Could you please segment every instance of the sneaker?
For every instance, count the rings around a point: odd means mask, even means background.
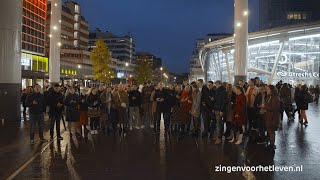
[[[30,140],[30,144],[34,144],[34,140],[32,140],[34,139]]]
[[[141,127],[137,126],[134,128],[139,130],[140,128]]]
[[[133,130],[133,129],[131,125],[129,129],[132,130]]]
[[[63,136],[62,138],[61,136],[56,139],[58,140],[63,140]]]
[[[98,130],[94,130],[94,134],[98,134]]]
[[[45,142],[49,142],[45,139],[43,138],[39,140],[41,141],[40,142],[44,143]]]
[[[139,128],[144,129],[145,127],[145,125],[141,125],[141,127]]]
[[[91,135],[94,135],[95,133],[95,131],[93,130],[91,130]]]

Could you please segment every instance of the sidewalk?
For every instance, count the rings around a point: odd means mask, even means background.
[[[29,132],[29,126],[28,115],[26,122],[22,117],[22,121],[14,123],[10,122],[4,125],[0,124],[0,160],[1,158],[0,165],[0,179],[3,179],[7,177],[15,171],[35,154],[41,151],[42,149],[49,141],[46,143],[39,143],[38,130],[36,127],[35,141],[34,145],[30,145]],[[44,138],[48,140],[50,139],[49,130],[49,123],[48,118],[45,118]],[[61,130],[63,130],[63,126],[61,122]]]

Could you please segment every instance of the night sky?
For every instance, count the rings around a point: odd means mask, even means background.
[[[89,23],[90,29],[92,30],[98,27],[104,31],[110,31],[117,35],[126,35],[129,31],[134,38],[136,45],[136,51],[147,51],[152,53],[163,59],[163,65],[171,71],[180,73],[185,72],[189,72],[189,62],[191,54],[194,48],[195,39],[202,37],[210,33],[233,33],[233,17],[234,11],[233,6],[234,0],[75,0],[81,5],[82,15],[86,18]],[[259,0],[249,0],[250,17],[249,18],[249,31],[257,31],[259,15],[258,4]]]

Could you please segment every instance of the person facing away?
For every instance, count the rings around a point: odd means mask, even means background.
[[[40,93],[41,89],[41,86],[37,84],[36,84],[34,88],[34,89],[33,93],[32,93],[26,97],[25,105],[30,108],[29,109],[30,127],[30,143],[33,144],[34,144],[34,140],[35,128],[36,124],[38,124],[40,142],[46,142],[46,141],[43,136],[44,120],[44,115],[46,111],[46,104],[45,100],[44,95]]]

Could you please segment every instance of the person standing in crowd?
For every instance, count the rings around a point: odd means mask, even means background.
[[[87,102],[89,106],[90,110],[89,108],[88,114],[90,118],[90,125],[91,133],[92,135],[97,134],[98,134],[98,128],[100,121],[101,112],[100,107],[101,109],[101,102],[99,94],[98,96],[98,91],[96,88],[92,88],[92,89],[88,97],[87,98]]]
[[[129,91],[129,122],[130,130],[132,130],[132,127],[135,127],[136,129],[140,129],[140,126],[142,129],[142,125],[140,115],[141,98],[141,94],[138,90],[138,88],[136,84],[134,84],[132,85],[132,89],[133,90]],[[133,121],[134,118],[134,123]]]
[[[298,118],[300,121],[301,117],[301,112],[300,108],[301,104],[299,96],[300,96],[301,86],[301,84],[297,84],[296,88],[295,89],[294,96],[294,100],[296,104],[296,108],[293,113],[293,118],[295,118],[295,113],[298,112]]]
[[[169,116],[168,121],[170,122],[167,122],[167,126],[166,129],[167,127],[169,134],[170,132],[170,131],[172,123],[171,119],[172,117],[173,107],[175,106],[176,102],[176,96],[177,94],[175,90],[174,85],[175,84],[171,83],[168,85],[167,94],[167,101],[169,108],[168,106],[169,110]]]
[[[128,93],[124,91],[124,89],[123,84],[119,84],[116,92],[115,90],[112,95],[112,102],[115,106],[117,110],[117,114],[119,125],[120,125],[119,134],[126,134],[128,130],[128,121],[127,123],[128,109],[129,101],[128,97]]]
[[[144,127],[145,124],[148,120],[149,122],[149,126],[153,125],[152,118],[152,106],[151,95],[154,90],[154,88],[151,84],[151,81],[148,81],[146,85],[142,88],[142,92],[141,95],[143,99],[142,102],[143,103],[142,106],[144,114],[143,117],[142,123],[142,127]]]
[[[209,123],[208,127],[209,126],[207,130],[206,129],[203,131],[210,133],[210,138],[211,136],[212,138],[215,127],[216,122],[215,121],[214,104],[216,92],[216,87],[214,85],[213,81],[208,81],[207,86],[208,84],[208,97],[209,97],[207,106],[208,110],[208,115]],[[206,128],[206,127],[207,126],[203,127]]]
[[[247,102],[247,106],[248,128],[246,132],[246,133],[248,136],[251,132],[251,130],[254,125],[255,120],[256,116],[256,112],[254,106],[254,102],[255,98],[258,93],[258,89],[255,85],[255,81],[254,79],[250,79],[248,83],[249,85],[248,89],[247,90],[245,96],[246,94]]]
[[[192,93],[191,88],[189,85],[185,85],[185,86],[181,94],[181,110],[180,125],[181,129],[180,138],[181,138],[185,135],[186,125],[189,125],[190,127],[190,122],[191,118],[190,114],[192,106]]]
[[[278,92],[276,87],[272,85],[268,85],[266,89],[267,93],[267,96],[266,103],[261,105],[261,108],[266,111],[265,116],[265,126],[267,130],[270,141],[270,143],[268,147],[273,150],[276,148],[275,143],[275,132],[279,125],[280,115],[279,111],[280,105],[280,99],[278,95]]]
[[[87,97],[85,93],[80,95],[79,110],[80,116],[79,125],[81,132],[82,135],[82,130],[83,128],[83,133],[87,133],[85,132],[86,130],[86,126],[88,123],[88,106],[89,106],[87,102]]]
[[[46,111],[46,104],[45,100],[44,95],[40,93],[41,89],[41,86],[37,84],[36,84],[34,88],[34,92],[27,96],[25,101],[25,105],[30,108],[29,109],[30,129],[30,143],[33,144],[34,144],[34,140],[35,128],[36,124],[38,124],[40,142],[46,142],[46,141],[43,136],[44,120],[44,115]]]
[[[232,122],[233,106],[234,102],[235,104],[236,95],[233,91],[233,87],[232,84],[227,84],[226,87],[227,98],[226,101],[226,112],[224,113],[224,117],[226,124],[226,130],[224,134],[224,135],[227,140],[231,140],[233,136],[232,127]]]
[[[25,117],[26,113],[26,107],[27,107],[25,102],[27,97],[26,89],[23,89],[22,94],[20,100],[22,104],[23,110],[23,114]]]
[[[105,133],[105,128],[107,128],[107,133],[111,132],[110,131],[110,127],[112,127],[114,130],[116,127],[116,125],[114,121],[112,121],[111,114],[111,108],[112,94],[112,90],[110,86],[108,86],[104,92],[100,95],[100,99],[102,103],[102,107],[101,108],[102,114],[103,114],[101,118],[101,122],[102,132]]]
[[[193,121],[193,136],[198,136],[200,131],[200,115],[201,97],[201,92],[198,87],[198,85],[194,82],[191,83],[192,87],[192,102],[191,113]]]
[[[291,122],[289,121],[293,120],[292,115],[292,111],[291,106],[292,108],[291,95],[291,91],[287,83],[284,83],[281,88],[280,91],[280,102],[281,118],[280,127],[281,129],[284,115],[283,113],[285,112],[288,118],[288,122]]]
[[[255,84],[258,88],[262,82],[261,81],[259,77],[255,77],[254,80],[255,78]]]
[[[200,91],[201,95],[201,101],[200,112],[200,116],[202,119],[204,127],[204,132],[202,133],[202,137],[207,137],[208,135],[208,131],[210,123],[209,114],[210,109],[209,109],[208,105],[210,100],[209,95],[209,90],[207,86],[204,83],[203,79],[199,79],[197,83],[199,91]],[[201,124],[201,120],[200,118],[200,122]]]
[[[68,93],[64,101],[64,103],[66,107],[66,120],[68,123],[68,130],[70,134],[71,137],[72,133],[72,127],[76,127],[77,132],[79,132],[79,127],[77,127],[77,125],[80,119],[80,114],[78,108],[79,103],[80,99],[78,94],[75,93],[75,89],[72,85],[70,88],[69,86]]]
[[[60,91],[61,89],[59,85],[60,84],[54,84],[53,89],[48,95],[47,100],[47,104],[49,107],[50,108],[49,113],[49,117],[51,118],[50,127],[50,132],[51,140],[53,140],[54,132],[54,127],[56,124],[56,129],[57,139],[59,140],[63,140],[60,133],[60,121],[63,115],[62,114],[64,110],[64,99],[63,95]]]
[[[229,142],[237,144],[241,144],[242,142],[244,132],[245,128],[246,120],[246,108],[247,106],[246,97],[244,94],[244,89],[240,86],[236,85],[233,89],[237,96],[235,101],[233,115],[232,120],[234,136],[233,137]]]
[[[150,115],[152,115],[150,124],[150,128],[154,129],[155,128],[154,125],[156,123],[157,117],[157,102],[155,98],[156,91],[159,89],[159,85],[156,85],[155,88],[152,93],[150,97],[150,100],[152,105],[151,110],[152,114]]]
[[[100,85],[97,92],[97,94],[100,98],[100,95],[104,92],[105,88],[103,85]]]
[[[239,86],[243,88],[245,93],[247,91],[247,87],[244,81],[245,80],[239,80],[238,82]]]
[[[260,84],[259,87],[259,92],[256,97],[254,103],[254,107],[256,108],[257,116],[256,120],[257,122],[257,127],[259,131],[259,135],[260,135],[257,143],[260,144],[265,143],[265,118],[266,110],[261,108],[262,103],[263,104],[266,104],[267,94],[266,89],[265,91],[265,86],[264,84]]]
[[[215,139],[215,144],[220,144],[222,143],[223,125],[223,119],[225,112],[226,114],[227,102],[228,101],[227,98],[228,98],[225,87],[222,86],[222,82],[219,80],[215,82],[216,91],[215,96],[213,109],[215,113],[216,127],[216,132],[215,130],[216,135],[214,141]]]
[[[307,93],[309,93],[308,90],[308,89],[306,85],[302,85],[301,88],[301,90],[299,96],[299,100],[298,100],[300,104],[301,116],[301,118],[299,120],[300,123],[305,125],[306,127],[308,124],[307,116],[306,114],[306,110],[308,110],[308,103],[311,103],[307,100],[308,98],[306,97],[311,95]]]
[[[314,101],[317,105],[319,101],[319,97],[320,91],[319,85],[316,85],[315,89],[314,90],[315,97]]]
[[[176,133],[180,130],[179,121],[180,123],[181,113],[181,106],[180,108],[181,100],[181,96],[182,90],[181,92],[181,87],[180,85],[176,85],[175,90],[175,101],[173,106],[172,109],[171,119],[172,127],[171,127],[173,132]]]
[[[170,108],[168,102],[168,94],[167,90],[165,90],[162,83],[159,83],[159,88],[160,89],[156,90],[154,98],[156,99],[157,105],[156,113],[157,115],[154,125],[154,131],[156,134],[160,133],[160,126],[161,114],[163,114],[164,121],[165,125],[165,132],[167,133],[169,132],[170,112]]]

